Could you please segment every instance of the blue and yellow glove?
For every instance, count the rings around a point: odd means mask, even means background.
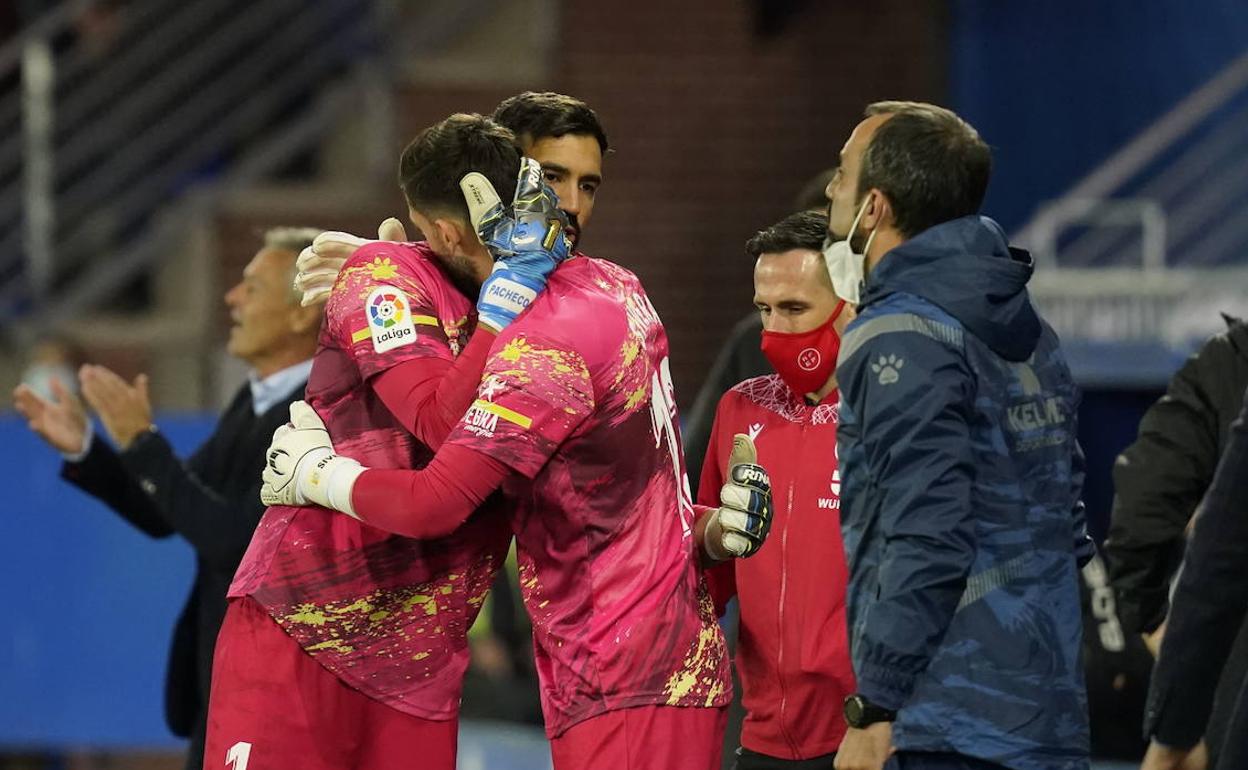
[[[510,209],[504,207],[492,184],[480,173],[472,172],[464,176],[460,182],[474,229],[495,260],[493,271],[482,286],[477,305],[479,322],[497,332],[509,325],[536,297],[545,287],[549,274],[570,255],[571,243],[565,232],[567,225],[566,215],[558,209],[558,197],[543,181],[540,165],[530,158],[522,158],[514,198]]]

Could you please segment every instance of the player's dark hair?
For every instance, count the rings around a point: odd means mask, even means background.
[[[553,92],[535,92],[529,91],[510,97],[499,104],[493,115],[494,120],[509,129],[522,141],[530,142],[547,137],[558,138],[568,134],[591,136],[596,140],[604,156],[609,152],[609,143],[604,130],[595,112],[584,102],[574,97]]]
[[[828,219],[826,213],[814,211],[803,211],[788,216],[771,226],[757,233],[747,241],[745,246],[747,254],[755,260],[765,253],[780,253],[798,249],[821,251],[823,242],[826,235]]]
[[[423,130],[402,152],[399,168],[399,183],[410,206],[416,210],[456,216],[466,222],[470,216],[459,184],[464,175],[473,171],[480,172],[489,180],[503,201],[511,201],[514,197],[521,156],[512,132],[480,114],[457,113]]]
[[[977,213],[983,202],[991,172],[991,152],[972,126],[950,110],[934,105],[916,102],[887,101],[870,104],[864,114],[893,116],[878,128],[864,152],[858,186],[858,198],[873,188],[881,190],[892,205],[897,230],[908,239],[937,224]]]

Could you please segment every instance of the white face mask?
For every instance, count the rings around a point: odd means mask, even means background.
[[[851,245],[852,238],[869,202],[869,197],[864,199],[851,225],[850,230],[845,239],[832,242],[825,242],[823,252],[825,263],[835,291],[838,297],[855,306],[860,305],[860,288],[865,279],[866,269],[866,255],[877,231],[873,231],[868,237],[861,254],[854,252]]]

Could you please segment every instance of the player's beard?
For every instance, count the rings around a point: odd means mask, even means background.
[[[452,284],[467,297],[474,300],[478,297],[482,283],[476,276],[471,260],[467,256],[454,254],[442,258],[441,262]]]
[[[581,234],[580,226],[575,214],[565,212],[569,222],[569,228],[571,232],[571,247],[573,251],[578,250]]]

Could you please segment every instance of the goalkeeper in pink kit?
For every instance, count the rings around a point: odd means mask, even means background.
[[[230,589],[230,607],[216,647],[205,765],[257,770],[271,768],[387,770],[412,767],[415,751],[422,769],[454,770],[458,708],[468,653],[466,635],[509,545],[511,529],[499,497],[481,503],[464,527],[442,539],[422,541],[398,536],[321,508],[273,505],[266,511]],[[483,283],[460,269],[468,251],[490,259],[474,230],[461,239],[430,226],[431,240],[418,243],[376,242],[358,250],[346,264],[329,299],[306,396],[345,454],[380,468],[413,468],[426,464],[471,403],[494,335],[517,315],[514,292],[536,294],[561,253],[499,262]],[[454,162],[437,167],[447,179],[413,188],[409,171],[431,165],[419,139],[404,153],[400,175],[414,211],[467,210],[458,181],[466,168],[487,164],[513,140],[510,132],[479,116],[459,115],[429,130],[475,138]],[[536,166],[529,161],[515,197],[540,212],[553,210],[553,197],[544,199]],[[517,184],[518,153],[512,148],[493,183],[505,189]],[[476,308],[465,294],[480,295]]]
[[[752,462],[746,439],[731,468],[720,508],[695,508],[685,476],[663,326],[634,274],[610,262],[575,254],[551,273],[546,288],[493,343],[476,399],[424,470],[367,469],[351,458],[336,456],[315,412],[299,404],[292,408],[293,426],[276,433],[262,493],[268,502],[330,506],[379,529],[418,538],[441,538],[458,531],[481,504],[500,488],[514,506],[511,516],[519,550],[521,587],[532,622],[542,701],[556,767],[718,768],[730,687],[726,651],[701,574],[699,562],[749,555],[761,544],[769,524],[770,494],[765,472]],[[498,226],[497,195],[479,180],[466,180],[472,220],[497,258],[518,245],[537,251],[550,247],[548,238],[517,239]],[[412,217],[435,245],[437,226],[415,210]],[[454,157],[460,148],[447,136],[434,154]],[[489,264],[478,261],[474,269],[488,276]]]

